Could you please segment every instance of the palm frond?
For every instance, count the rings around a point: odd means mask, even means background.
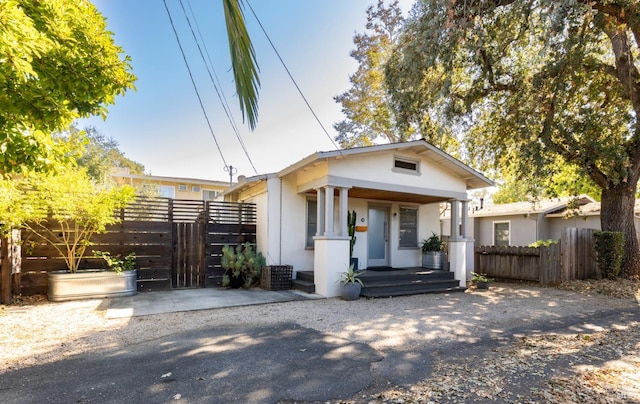
[[[241,8],[242,0],[223,0],[224,9],[230,53],[237,94],[239,99],[240,105],[244,120],[246,119],[251,130],[255,129],[257,123],[258,111],[258,89],[260,85],[258,74],[259,70],[256,59],[255,52],[248,34],[245,23],[244,15]]]

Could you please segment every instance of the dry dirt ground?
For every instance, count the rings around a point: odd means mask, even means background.
[[[42,297],[20,298],[13,306],[0,306],[0,374],[15,369],[52,362],[78,354],[126,346],[187,330],[194,330],[218,324],[240,324],[261,325],[289,321],[332,335],[368,344],[381,352],[391,352],[418,344],[431,344],[440,340],[473,342],[482,329],[477,324],[484,321],[496,336],[501,330],[517,327],[519,322],[533,324],[579,312],[586,316],[603,311],[637,309],[640,302],[640,281],[579,281],[565,284],[557,288],[542,288],[529,285],[494,283],[488,292],[469,288],[467,292],[447,295],[420,295],[389,299],[361,299],[355,302],[346,302],[336,299],[301,301],[119,319],[105,319],[104,315],[110,299],[57,303],[49,303]],[[570,403],[579,402],[602,403],[640,403],[640,319],[635,310],[633,315],[604,327],[565,329],[561,332],[525,333],[483,352],[448,353],[434,362],[432,372],[411,386],[396,386],[384,380],[350,399],[333,403],[426,403],[457,402]]]

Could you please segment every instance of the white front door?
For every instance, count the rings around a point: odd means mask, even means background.
[[[367,234],[368,257],[367,262],[367,267],[385,266],[389,266],[388,255],[388,234],[389,230],[388,209],[387,207],[375,207],[371,206],[368,211],[368,220],[369,224]]]

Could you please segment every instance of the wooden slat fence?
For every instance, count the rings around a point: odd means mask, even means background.
[[[138,198],[135,203],[118,213],[123,222],[107,227],[107,233],[95,235],[86,257],[80,264],[80,269],[105,267],[104,260],[92,256],[91,251],[107,251],[114,255],[124,255],[135,251],[139,291],[164,290],[174,288],[220,286],[222,277],[221,252],[223,244],[256,243],[256,220],[255,205],[247,204],[205,201],[174,200],[163,198]],[[21,267],[13,275],[13,294],[28,295],[47,292],[47,272],[66,268],[64,261],[54,247],[43,242],[35,235],[23,230]]]
[[[595,253],[593,246],[593,230],[589,229],[566,228],[561,231],[561,238],[558,244],[536,248],[528,247],[509,247],[483,246],[475,248],[475,264],[476,272],[483,273],[495,278],[515,280],[534,281],[539,282],[544,285],[550,285],[574,279],[585,279],[595,276],[596,272]]]
[[[256,210],[254,204],[240,203],[234,204],[215,202],[210,202],[206,211],[207,223],[204,239],[205,247],[205,286],[221,286],[224,271],[221,266],[222,249],[224,245],[235,245],[249,243],[255,247],[256,243]]]

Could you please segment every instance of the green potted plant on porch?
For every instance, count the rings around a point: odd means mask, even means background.
[[[86,259],[87,248],[93,244],[92,239],[94,235],[106,232],[108,226],[120,221],[115,212],[127,206],[135,197],[135,190],[130,186],[107,188],[100,188],[91,181],[83,168],[62,167],[57,173],[34,176],[28,180],[28,185],[24,190],[21,202],[28,211],[29,220],[22,227],[37,239],[48,244],[59,256],[66,269],[48,272],[48,299],[54,301],[58,301],[102,297],[125,296],[137,293],[135,269],[118,273],[112,270],[86,268],[91,260]],[[80,268],[83,262],[85,269]]]
[[[433,231],[431,236],[423,241],[421,246],[422,256],[422,267],[427,269],[442,270],[444,266],[446,255],[445,250],[447,245],[440,239],[442,238]]]

